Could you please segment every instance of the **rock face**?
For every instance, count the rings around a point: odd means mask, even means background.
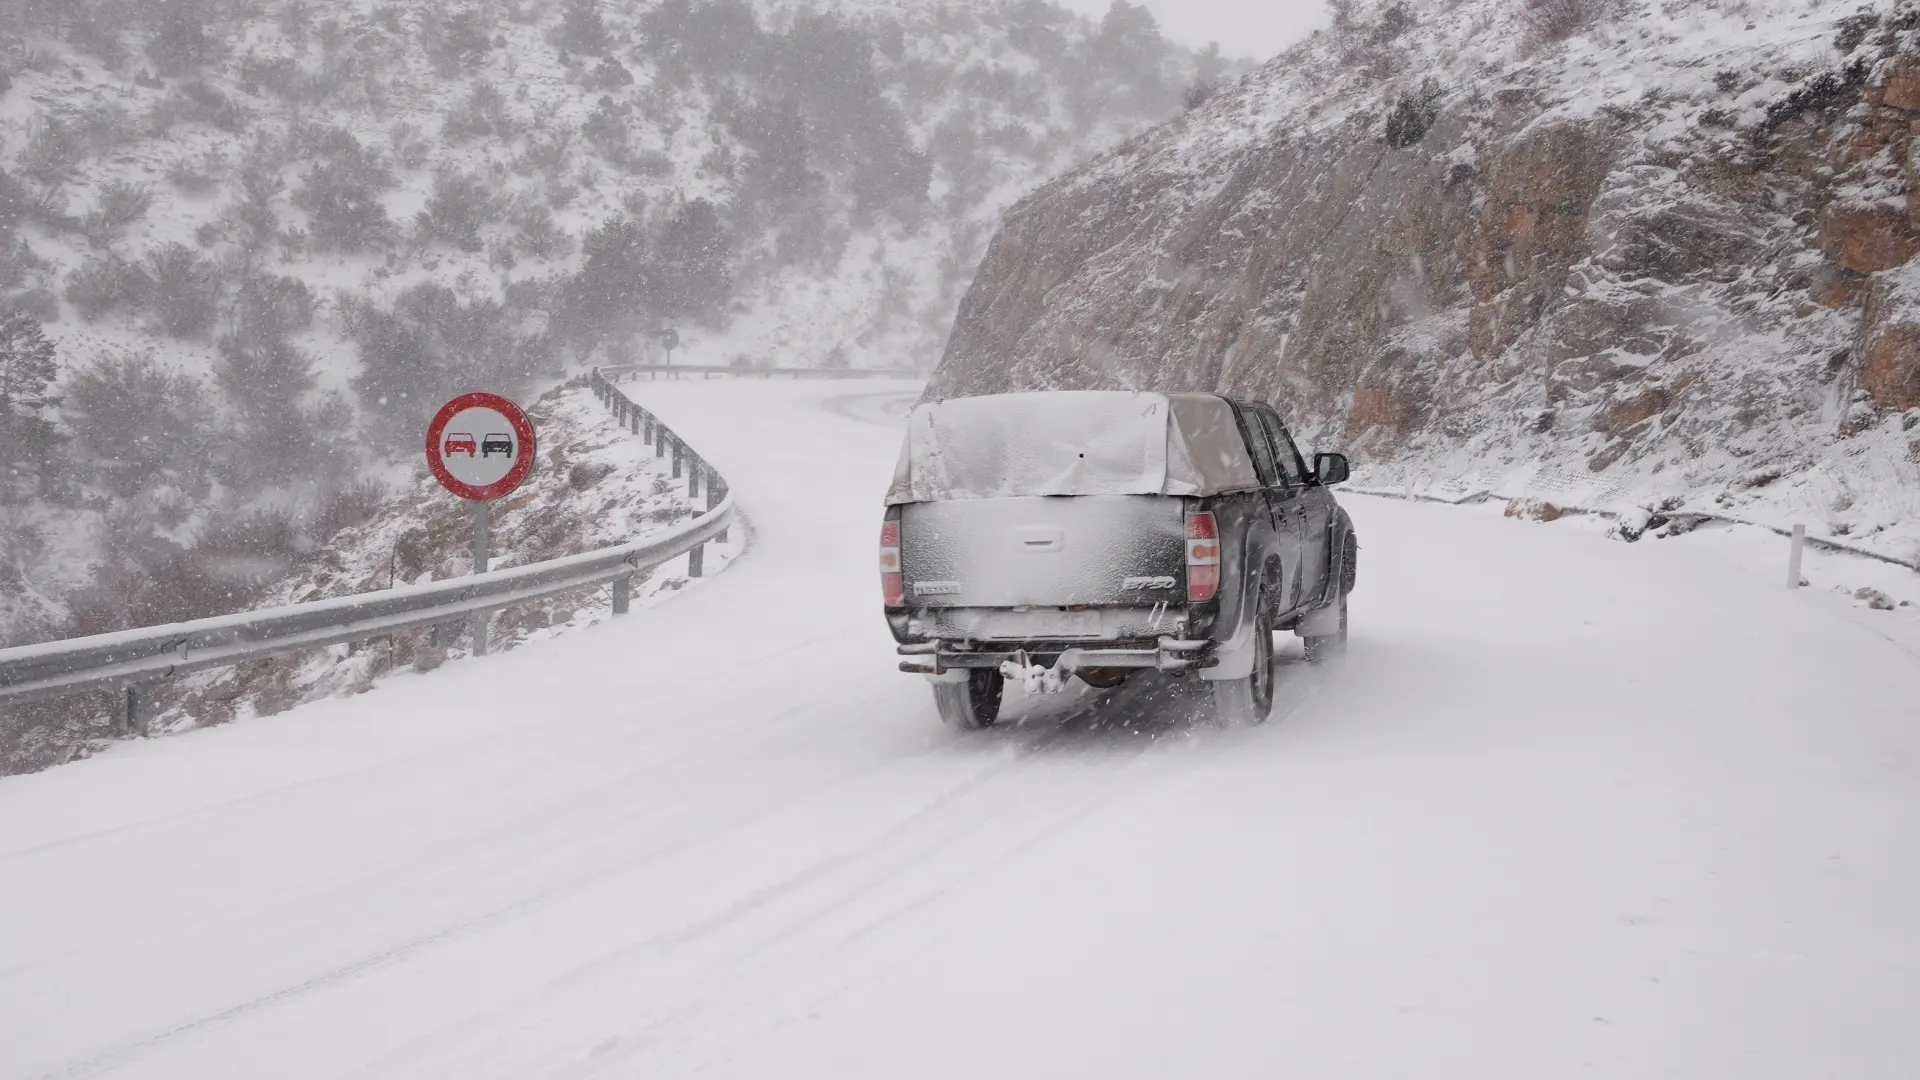
[[[1621,12],[1561,41],[1544,41],[1521,3],[1469,0],[1452,6],[1397,4],[1361,10],[1195,110],[1030,196],[1007,215],[960,310],[930,396],[1050,387],[1217,389],[1275,402],[1310,443],[1353,451],[1368,476],[1494,474],[1519,493],[1575,478],[1614,501],[1716,500],[1720,507],[1816,497],[1833,521],[1880,528],[1871,497],[1828,498],[1835,485],[1914,486],[1901,413],[1920,401],[1920,201],[1910,197],[1914,125],[1920,122],[1920,19],[1907,7],[1875,19],[1844,6],[1758,27],[1706,4],[1677,17],[1674,5]],[[1430,123],[1411,143],[1384,120],[1425,102]]]

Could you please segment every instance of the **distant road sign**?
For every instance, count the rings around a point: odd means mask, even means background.
[[[426,438],[427,461],[432,472],[442,485],[461,498],[482,502],[503,497],[519,486],[532,471],[537,446],[532,425],[520,408],[508,399],[491,393],[475,392],[461,395],[443,405],[431,421]]]

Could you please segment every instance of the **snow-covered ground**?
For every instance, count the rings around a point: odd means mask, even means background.
[[[1162,1076],[1911,1077],[1920,1058],[1920,718],[1920,660],[1834,607],[1685,542],[1616,543],[1584,529],[1519,524],[1471,509],[1349,498],[1364,544],[1351,657],[1336,671],[1309,670],[1287,651],[1279,716],[1264,728],[1226,732],[1193,720],[1199,698],[1182,684],[1019,703],[1018,723],[965,739],[938,728],[925,685],[899,673],[877,607],[873,544],[907,386],[694,382],[643,387],[643,399],[725,471],[756,527],[752,547],[726,574],[635,617],[249,723],[136,745],[0,787],[0,1077],[173,1077]]]

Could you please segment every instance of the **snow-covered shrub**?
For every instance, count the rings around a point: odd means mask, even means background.
[[[162,76],[184,75],[217,59],[222,50],[219,39],[208,31],[213,14],[212,4],[205,0],[159,0],[147,9],[147,19],[150,29],[146,44],[146,53]]]
[[[556,225],[550,208],[540,204],[531,204],[516,217],[517,232],[514,242],[519,251],[534,258],[549,259],[563,258],[572,251],[572,239]]]
[[[59,188],[76,173],[84,156],[84,141],[70,124],[55,116],[49,116],[33,128],[16,160],[16,166],[20,175],[44,190]]]
[[[582,85],[587,90],[601,92],[614,92],[632,85],[635,81],[631,71],[612,56],[606,56],[586,75]]]
[[[1437,117],[1437,103],[1443,92],[1435,81],[1428,78],[1417,93],[1400,95],[1386,118],[1384,136],[1387,144],[1396,149],[1404,149],[1421,141]]]
[[[1859,47],[1880,23],[1880,14],[1870,7],[1862,7],[1858,12],[1838,20],[1835,25],[1834,47],[1842,54],[1849,54]]]
[[[31,197],[24,187],[4,170],[0,170],[0,234],[10,234],[30,212],[32,201]]]
[[[300,279],[251,271],[244,277],[234,293],[229,338],[238,348],[258,348],[285,341],[290,336],[310,326],[318,305],[318,299],[308,285]]]
[[[82,111],[74,124],[74,133],[84,144],[88,153],[96,157],[107,155],[140,137],[140,126],[127,108],[112,102],[100,102]]]
[[[34,253],[30,245],[22,238],[9,232],[0,233],[0,290],[9,290],[17,288],[24,284],[29,274],[45,265]]]
[[[1863,59],[1854,61],[1841,70],[1823,69],[1804,79],[1791,91],[1766,107],[1763,122],[1754,128],[1753,136],[1756,141],[1764,140],[1783,124],[1807,113],[1822,113],[1850,104],[1871,73],[1871,66]]]
[[[61,306],[59,296],[44,285],[34,285],[11,295],[7,301],[14,308],[30,315],[44,323],[60,320],[61,314]]]
[[[851,142],[848,187],[861,214],[868,215],[883,209],[892,210],[897,218],[910,221],[910,209],[925,199],[932,176],[931,158],[916,148],[902,116],[891,105],[874,106],[849,136]]]
[[[1204,80],[1197,80],[1187,86],[1182,95],[1182,106],[1189,111],[1198,107],[1214,96],[1218,89],[1217,84]]]
[[[357,251],[383,244],[388,238],[390,224],[379,195],[394,183],[393,175],[382,160],[342,128],[300,133],[296,139],[295,156],[320,159],[304,174],[302,186],[292,194],[293,204],[308,214],[312,240],[323,249]]]
[[[697,198],[678,207],[665,223],[643,278],[651,285],[646,296],[650,307],[664,318],[710,319],[723,308],[733,289],[731,270],[733,240],[711,202]]]
[[[582,237],[583,266],[567,283],[561,323],[562,332],[584,350],[590,350],[607,337],[628,337],[645,323],[649,274],[648,255],[649,239],[642,224],[623,217],[610,220]]]
[[[377,431],[399,443],[417,437],[417,420],[424,402],[438,402],[474,384],[501,386],[508,394],[551,366],[549,349],[543,341],[519,333],[520,313],[489,299],[465,300],[446,286],[428,282],[414,286],[399,295],[389,311],[367,304],[356,304],[349,320],[362,365],[352,384],[362,404],[375,418]]]
[[[181,83],[165,98],[155,104],[147,120],[148,129],[155,135],[163,135],[178,124],[204,124],[223,131],[238,133],[246,130],[254,119],[254,112],[204,80],[197,79]]]
[[[19,486],[27,477],[18,474],[23,469],[41,481],[59,437],[46,413],[60,402],[52,386],[58,374],[57,353],[35,317],[23,311],[0,311],[0,439],[8,449],[9,470],[0,474],[0,493]]]
[[[267,246],[280,234],[280,219],[272,204],[285,187],[277,170],[258,162],[250,162],[241,172],[239,179],[239,199],[227,209],[225,217],[246,232],[241,244],[246,251],[257,251]]]
[[[626,165],[631,153],[631,137],[627,117],[630,106],[617,102],[610,96],[602,96],[581,130],[586,142],[608,161],[618,165]]]
[[[65,299],[77,307],[85,320],[94,321],[114,311],[137,311],[146,303],[150,282],[141,269],[112,254],[106,254],[86,261],[69,275],[65,289]]]
[[[504,98],[496,87],[489,83],[481,83],[474,88],[468,96],[449,110],[442,124],[441,135],[444,140],[455,143],[484,138],[497,139],[504,143],[513,141],[521,128],[507,112]]]
[[[145,186],[117,180],[104,185],[98,194],[96,207],[81,219],[81,231],[94,246],[103,247],[121,235],[126,229],[146,216],[153,203],[153,192]]]
[[[351,410],[334,393],[309,401],[318,382],[313,357],[283,340],[247,343],[234,334],[221,339],[215,378],[231,411],[232,422],[222,431],[219,476],[230,489],[243,493],[292,482],[327,485],[348,480],[358,462]]]
[[[213,192],[226,176],[231,166],[225,155],[216,150],[210,150],[202,153],[190,155],[184,154],[174,160],[167,170],[167,181],[183,193],[192,196],[201,196]]]
[[[599,55],[606,52],[611,42],[610,35],[599,10],[598,0],[562,0],[562,20],[556,42],[563,50],[588,55]]]
[[[1612,5],[1612,0],[1522,0],[1526,24],[1532,37],[1538,42],[1547,43],[1564,40],[1591,25],[1608,13]]]
[[[385,485],[376,480],[366,478],[327,492],[314,506],[305,523],[305,531],[313,543],[324,543],[341,530],[365,523],[378,513],[389,494]]]
[[[422,44],[441,78],[452,78],[484,61],[494,47],[492,39],[487,35],[481,13],[471,8],[465,8],[443,18],[437,10],[430,8],[421,25]]]
[[[416,217],[419,241],[423,243],[444,242],[464,251],[477,252],[485,247],[478,231],[497,217],[497,202],[490,193],[490,185],[474,175],[443,172],[436,176],[434,189],[425,208]]]
[[[171,243],[149,253],[146,262],[149,306],[170,336],[182,338],[199,337],[211,327],[217,315],[222,291],[222,278],[218,267],[181,243]]]
[[[61,414],[77,446],[112,487],[129,495],[162,478],[189,494],[203,489],[211,462],[208,438],[213,428],[213,409],[201,384],[140,354],[118,351],[102,353],[67,377]]]

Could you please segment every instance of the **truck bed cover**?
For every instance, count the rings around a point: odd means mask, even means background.
[[[1260,484],[1239,432],[1231,404],[1212,394],[1120,391],[1043,391],[956,398],[921,403],[910,414],[906,438],[886,500],[890,504],[1029,496],[1154,494],[1207,496],[1255,488]]]

